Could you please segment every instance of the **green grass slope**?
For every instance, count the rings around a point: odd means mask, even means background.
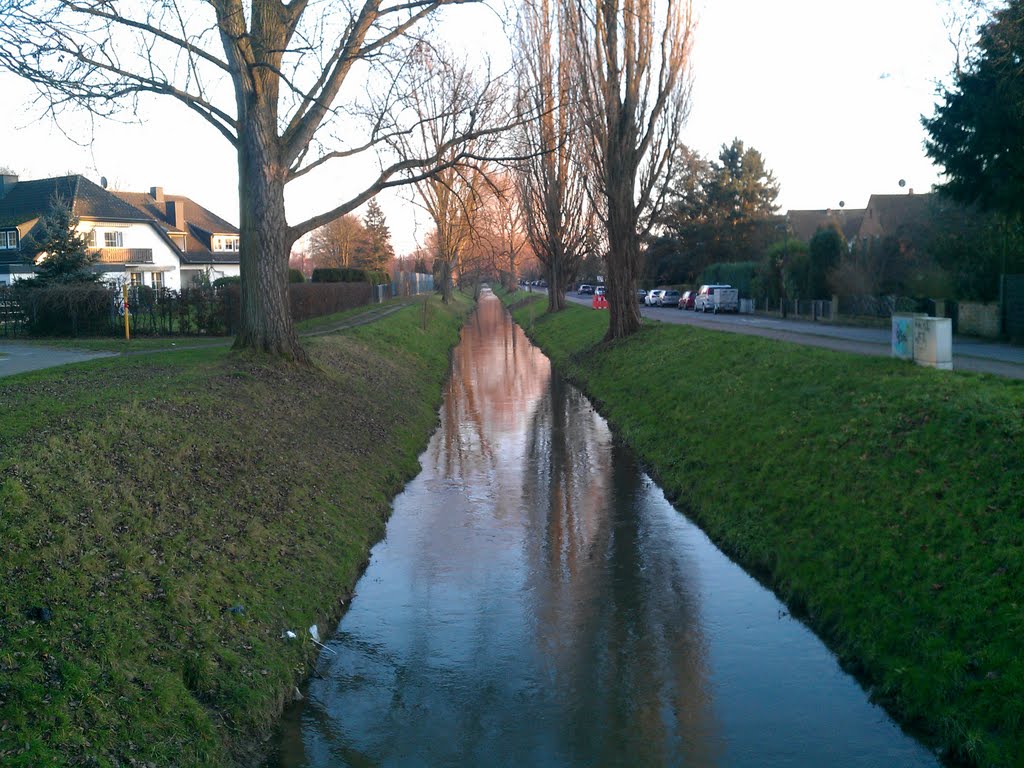
[[[316,653],[305,630],[312,624],[331,629],[372,545],[382,534],[391,498],[418,469],[417,457],[433,428],[451,350],[470,303],[463,298],[450,308],[432,300],[429,312],[410,308],[371,324],[306,342],[318,368],[313,371],[213,349],[101,361],[0,380],[0,552],[0,764],[7,766],[80,765],[221,766],[250,759],[249,746],[271,727],[294,684],[305,676]],[[281,638],[287,628],[297,632],[296,641]]]
[[[555,315],[543,315],[541,304],[521,304],[513,314],[561,370],[581,386],[652,471],[664,489],[726,551],[771,586],[826,639],[842,660],[902,722],[945,749],[949,759],[979,766],[1024,765],[1024,382],[926,369],[895,360],[850,355],[747,336],[651,323],[627,341],[602,346],[608,315],[575,306]]]

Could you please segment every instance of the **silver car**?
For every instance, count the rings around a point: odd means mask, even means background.
[[[676,290],[666,290],[661,292],[661,294],[657,300],[657,306],[664,307],[677,307],[680,297],[680,292]]]
[[[655,289],[648,292],[644,299],[644,303],[648,306],[656,306],[657,300],[664,291],[664,289]]]

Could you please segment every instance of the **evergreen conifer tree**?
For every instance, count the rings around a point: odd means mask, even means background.
[[[390,262],[394,255],[394,250],[390,241],[390,231],[383,212],[376,200],[371,199],[367,205],[367,211],[364,217],[364,224],[368,237],[367,249],[365,256],[365,268],[382,271],[387,269]]]
[[[937,187],[956,201],[999,212],[1012,219],[1024,216],[1024,132],[1020,129],[1024,116],[1024,0],[1010,0],[981,30],[976,52],[963,69],[956,72],[953,88],[942,92],[943,102],[938,105],[934,116],[921,120],[929,136],[926,145],[927,155],[944,168],[946,180]]]
[[[78,231],[79,219],[73,214],[70,204],[58,195],[51,199],[49,208],[41,218],[33,234],[27,240],[26,246],[37,253],[37,281],[44,284],[63,283],[96,282],[99,276],[89,268],[96,261],[96,257],[88,252],[88,244],[84,234]]]

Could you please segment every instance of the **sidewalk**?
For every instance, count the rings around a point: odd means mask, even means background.
[[[137,356],[170,352],[226,347],[233,343],[230,338],[217,343],[186,344],[157,349],[133,350],[122,352],[96,352],[54,348],[48,345],[0,341],[0,378],[25,372],[109,357]],[[300,338],[319,336],[374,322],[409,306],[411,301],[386,305],[370,305],[370,309],[339,322],[325,327],[299,333]]]
[[[88,352],[57,349],[47,346],[0,341],[0,377],[13,375],[25,372],[106,357],[114,357],[117,353],[107,352]]]

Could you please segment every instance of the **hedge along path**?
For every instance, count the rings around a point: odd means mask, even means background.
[[[412,302],[406,301],[399,303],[394,303],[374,305],[358,310],[353,314],[335,322],[331,322],[321,326],[297,332],[300,338],[305,338],[330,334],[351,328],[375,322],[410,306]],[[221,342],[217,342],[199,345],[187,345],[177,346],[170,350],[149,350],[127,351],[121,354],[128,355],[151,354],[155,352],[193,350],[211,347],[228,347],[233,343],[233,339],[226,339]]]
[[[890,359],[865,357],[692,327],[651,324],[620,344],[600,345],[607,321],[600,314],[574,306],[553,316],[525,305],[512,314],[557,366],[591,397],[619,434],[634,448],[664,490],[719,546],[765,582],[830,644],[846,668],[861,677],[873,698],[953,760],[977,766],[1016,766],[1024,759],[1024,445],[1024,382],[977,374],[937,371]]]
[[[5,766],[153,764],[183,766],[251,764],[252,748],[273,725],[293,686],[309,673],[317,653],[305,630],[312,624],[332,628],[373,544],[382,535],[391,499],[419,469],[417,458],[434,427],[450,355],[471,302],[463,298],[448,308],[433,298],[428,328],[416,312],[397,312],[341,334],[318,336],[306,341],[315,370],[215,348],[124,358],[29,374],[0,382],[0,401],[19,405],[0,421],[0,651],[0,763]],[[290,628],[296,640],[281,637]]]

